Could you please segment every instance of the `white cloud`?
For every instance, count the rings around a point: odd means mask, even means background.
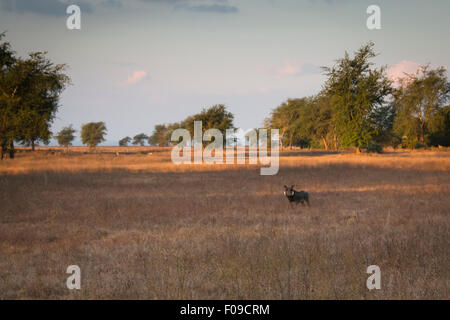
[[[128,79],[120,84],[119,86],[123,87],[127,86],[134,85],[140,82],[145,78],[147,77],[147,72],[146,72],[142,70],[137,70],[139,71],[134,71],[132,75],[128,77]]]

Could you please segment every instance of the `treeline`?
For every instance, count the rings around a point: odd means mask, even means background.
[[[444,67],[432,69],[427,65],[422,67],[414,74],[407,74],[395,84],[387,78],[385,67],[374,68],[370,60],[376,56],[373,49],[373,42],[362,47],[351,57],[347,54],[332,67],[324,67],[325,73],[328,77],[321,91],[316,96],[288,100],[272,111],[265,124],[268,127],[280,129],[281,145],[289,147],[293,146],[332,149],[355,147],[358,152],[362,147],[369,151],[380,151],[382,147],[388,146],[404,148],[417,148],[427,146],[450,146],[450,106],[446,105],[449,99],[450,88]]]
[[[313,96],[287,100],[273,110],[264,123],[264,128],[279,129],[280,146],[287,147],[338,149],[352,147],[358,152],[363,148],[369,151],[381,151],[382,147],[418,148],[428,146],[450,146],[450,109],[448,105],[450,90],[445,67],[433,68],[424,65],[414,74],[407,74],[395,84],[387,76],[385,67],[375,68],[371,60],[376,56],[373,43],[367,43],[351,56],[347,53],[331,67],[323,67],[327,78],[320,92]],[[65,127],[53,137],[50,129],[59,106],[59,96],[70,81],[63,64],[56,65],[47,59],[44,52],[32,52],[25,58],[17,57],[8,42],[1,42],[5,33],[0,35],[0,138],[1,158],[7,153],[14,158],[14,142],[33,147],[40,141],[47,145],[52,137],[56,138],[59,144],[68,148],[74,139],[76,130],[71,126]],[[234,129],[234,115],[221,104],[216,104],[178,122],[156,125],[150,135],[143,133],[121,139],[118,145],[125,146],[131,143],[135,145],[170,146],[172,132],[179,128],[187,129],[193,137],[194,121],[201,121],[203,133],[210,128],[219,129],[225,137],[225,129]],[[104,122],[90,122],[81,127],[81,141],[92,148],[104,141],[107,130]]]
[[[194,121],[202,121],[202,133],[209,129],[215,128],[219,130],[223,133],[225,133],[226,129],[234,129],[233,119],[234,121],[234,115],[226,109],[226,106],[222,104],[218,104],[207,108],[205,108],[199,113],[189,116],[182,121],[168,124],[159,124],[154,127],[153,133],[149,136],[143,133],[134,136],[133,139],[127,136],[119,141],[119,146],[127,146],[131,141],[133,145],[144,145],[146,140],[149,145],[156,146],[168,146],[172,145],[171,136],[172,132],[176,129],[181,128],[187,129],[193,137],[194,133]]]
[[[371,60],[376,56],[373,43],[368,43],[360,48],[352,57],[348,53],[332,67],[324,67],[324,72],[328,77],[321,90],[317,95],[293,99],[289,99],[273,110],[264,123],[265,128],[279,129],[280,145],[284,147],[319,148],[335,150],[352,147],[358,152],[363,148],[370,152],[380,152],[383,147],[391,146],[395,148],[418,148],[428,146],[450,146],[450,108],[448,104],[450,89],[444,66],[432,70],[428,65],[422,67],[414,74],[406,74],[395,83],[388,78],[385,67],[375,68]],[[233,115],[222,105],[217,105],[176,123],[156,125],[151,135],[139,134],[132,139],[127,136],[118,143],[123,146],[131,142],[142,145],[146,140],[149,145],[164,146],[171,145],[170,137],[174,129],[185,128],[189,130],[192,137],[193,121],[198,120],[202,121],[204,130],[215,127],[225,133],[225,129],[233,127]]]

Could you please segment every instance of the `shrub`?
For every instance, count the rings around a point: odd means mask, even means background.
[[[414,149],[422,149],[426,147],[426,145],[420,142],[416,142],[414,146]]]
[[[382,153],[382,149],[383,149],[382,145],[378,143],[371,143],[367,146],[366,151],[368,153]]]

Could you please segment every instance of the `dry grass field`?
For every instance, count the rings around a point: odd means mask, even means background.
[[[240,165],[175,165],[171,163],[169,149],[147,148],[103,148],[91,155],[84,148],[73,148],[70,154],[42,149],[33,153],[19,152],[15,160],[0,161],[0,298],[25,299],[353,299],[449,299],[450,265],[449,255],[450,239],[450,152],[394,152],[377,155],[336,154],[323,152],[286,151],[281,153],[279,174],[272,176],[260,176],[258,166]],[[310,193],[311,207],[290,207],[283,193],[283,184],[294,184]],[[366,267],[374,264],[381,267],[381,289],[368,291]],[[66,268],[75,264],[81,267],[81,290],[68,290]]]

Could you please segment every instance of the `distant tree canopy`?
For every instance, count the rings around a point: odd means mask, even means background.
[[[289,99],[273,110],[270,116],[265,122],[267,127],[280,130],[280,146],[292,148],[292,146],[309,147],[320,147],[329,148],[329,140],[333,140],[337,149],[337,142],[335,128],[332,122],[332,116],[333,112],[330,100],[327,96],[319,94],[320,95],[294,99]]]
[[[148,144],[151,145],[163,147],[164,146],[168,146],[170,142],[170,138],[169,133],[173,132],[170,126],[171,125],[159,124],[157,126],[156,124],[152,134],[148,139]]]
[[[279,129],[280,143],[281,146],[287,146],[291,147],[297,144],[302,145],[302,139],[310,139],[311,134],[308,130],[310,129],[308,121],[311,117],[312,107],[313,109],[314,98],[310,97],[311,98],[305,98],[289,99],[273,110],[270,116],[266,121],[267,127]]]
[[[73,129],[72,125],[71,125],[61,129],[55,137],[57,140],[59,145],[67,148],[71,145],[73,140],[74,140],[75,136],[74,134],[76,131],[77,130]]]
[[[203,109],[200,113],[189,116],[182,121],[177,123],[165,124],[160,124],[156,125],[154,130],[148,141],[150,145],[166,146],[171,145],[171,135],[174,130],[178,128],[183,128],[188,130],[193,139],[194,133],[194,121],[202,121],[202,135],[206,130],[214,128],[220,130],[225,138],[226,129],[230,129],[234,128],[233,122],[234,116],[231,112],[227,111],[226,106],[222,104],[219,104]]]
[[[446,147],[450,146],[450,104],[449,106],[444,107],[431,117],[429,121],[427,126],[429,131],[427,138],[429,144],[433,146],[446,146]]]
[[[131,141],[132,139],[128,136],[125,137],[120,140],[119,141],[119,146],[128,146],[128,145]]]
[[[429,65],[423,66],[414,74],[407,74],[395,84],[388,79],[385,67],[375,68],[372,59],[376,56],[373,42],[368,42],[351,56],[347,53],[332,66],[323,68],[327,78],[320,92],[313,96],[289,99],[275,108],[264,122],[266,128],[279,129],[281,147],[291,147],[335,149],[353,147],[358,153],[361,148],[371,151],[380,151],[383,146],[414,148],[425,146],[450,146],[450,86],[445,67],[432,69]],[[0,33],[0,136],[1,158],[7,153],[13,158],[15,141],[33,148],[37,142],[48,143],[52,135],[50,128],[57,112],[61,93],[70,82],[63,64],[56,65],[46,58],[46,52],[32,52],[25,58],[17,57],[10,44],[3,40],[6,34]],[[194,121],[202,122],[202,134],[213,128],[222,132],[225,143],[227,129],[234,129],[234,115],[222,104],[216,104],[187,117],[183,121],[166,124],[157,124],[149,137],[143,133],[121,139],[118,145],[125,146],[130,143],[143,146],[147,141],[150,146],[172,146],[171,135],[175,129],[186,128],[194,139]],[[92,148],[104,141],[107,129],[104,122],[90,122],[81,127],[81,142]],[[55,137],[60,145],[68,147],[74,139],[75,130],[70,126],[62,129]]]
[[[5,152],[9,149],[10,157],[14,157],[14,141],[34,146],[37,141],[48,143],[51,136],[50,128],[59,106],[59,96],[70,81],[69,77],[64,74],[65,65],[55,65],[45,57],[46,52],[33,52],[25,59],[16,56],[8,42],[0,42],[0,141],[2,159]],[[0,36],[0,41],[4,38],[4,32]]]
[[[430,69],[429,66],[422,66],[416,74],[408,75],[401,81],[400,88],[396,89],[394,104],[396,111],[396,117],[394,123],[394,133],[398,143],[405,147],[413,147],[416,145],[448,145],[450,141],[444,138],[449,136],[448,115],[448,110],[445,106],[449,99],[450,87],[447,81],[446,72],[445,68]]]
[[[380,151],[383,146],[415,147],[419,145],[450,146],[449,106],[445,107],[448,103],[450,87],[443,67],[435,69],[424,66],[416,74],[410,75],[406,74],[398,88],[387,78],[384,67],[375,69],[370,61],[375,55],[372,42],[361,47],[352,58],[346,53],[344,58],[337,60],[336,66],[323,68],[328,78],[322,90],[315,96],[288,100],[275,109],[265,121],[266,127],[280,129],[280,142],[282,146],[318,147],[338,149],[344,147],[355,147],[357,151],[364,146],[368,150]]]
[[[82,125],[81,132],[81,137],[82,143],[87,145],[91,148],[93,148],[97,146],[97,145],[105,140],[104,136],[105,136],[107,131],[106,126],[104,122],[92,122]]]
[[[145,134],[143,133],[142,133],[135,135],[133,138],[133,145],[137,145],[144,146],[146,139],[147,141],[149,137]]]
[[[209,129],[213,129],[214,128],[220,130],[225,137],[226,129],[234,128],[233,121],[235,116],[230,112],[226,110],[226,106],[222,104],[218,104],[212,106],[208,108],[204,108],[201,112],[185,119],[182,123],[182,127],[190,131],[192,137],[194,133],[194,121],[202,121],[202,133]]]

